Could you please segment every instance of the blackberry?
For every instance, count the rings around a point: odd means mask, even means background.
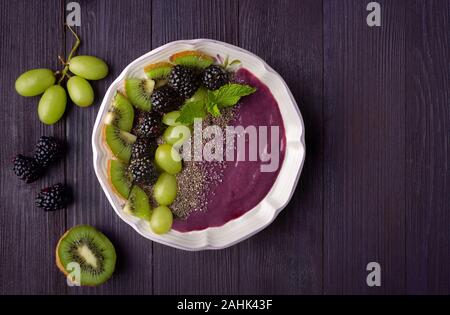
[[[153,110],[154,110],[162,115],[168,112],[178,109],[182,103],[182,99],[176,90],[170,86],[166,85],[161,87],[154,91],[151,97]]]
[[[53,186],[45,188],[39,193],[35,200],[35,205],[40,208],[43,208],[44,211],[53,211],[65,208],[69,200],[68,191],[65,185],[59,183]]]
[[[202,74],[201,79],[202,84],[208,89],[211,90],[216,90],[218,89],[229,82],[229,76],[227,72],[222,67],[215,65],[210,65],[212,66],[207,67]]]
[[[151,184],[155,182],[157,178],[158,174],[155,166],[153,163],[151,158],[147,156],[139,158],[133,159],[130,163],[128,168],[129,174],[131,178],[134,183],[145,184]]]
[[[132,149],[132,158],[139,158],[147,156],[153,157],[156,149],[155,147],[156,145],[152,142],[144,138],[138,138],[136,142],[133,144]]]
[[[57,141],[54,137],[42,136],[39,140],[36,146],[34,157],[39,164],[45,168],[58,159],[63,156],[63,148],[59,141]]]
[[[28,157],[21,154],[19,154],[14,160],[13,170],[19,178],[27,183],[30,183],[41,177],[43,171],[41,165],[37,162],[35,158]]]
[[[139,120],[138,124],[136,128],[136,132],[138,136],[146,138],[155,138],[159,136],[161,132],[161,118],[159,115],[155,115],[155,113],[147,113],[141,118]]]
[[[169,76],[168,84],[174,88],[182,97],[186,98],[190,98],[196,92],[200,85],[199,79],[195,69],[179,65],[176,65],[172,70]]]

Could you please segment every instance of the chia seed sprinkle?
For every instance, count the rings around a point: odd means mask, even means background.
[[[176,176],[178,185],[177,197],[170,207],[175,216],[182,219],[186,219],[192,212],[197,212],[206,211],[208,206],[208,198],[215,195],[215,189],[223,180],[224,171],[227,165],[224,161],[184,161],[182,171]],[[225,139],[225,129],[228,124],[235,116],[235,108],[227,108],[222,111],[222,115],[218,117],[208,117],[203,120],[202,125],[204,129],[206,126],[215,125],[219,126],[222,130]],[[192,136],[191,141],[191,148],[194,148]],[[203,139],[203,145],[209,140]]]

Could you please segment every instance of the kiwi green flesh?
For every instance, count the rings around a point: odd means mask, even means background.
[[[128,178],[125,164],[117,160],[110,160],[110,165],[109,172],[110,180],[115,189],[123,198],[127,199],[130,192],[131,184]]]
[[[147,77],[154,80],[158,80],[163,79],[168,77],[172,69],[172,67],[170,66],[160,66],[162,67],[155,68],[146,72]]]
[[[91,226],[81,225],[70,229],[66,235],[60,240],[57,252],[58,257],[62,266],[69,274],[73,271],[69,264],[73,262],[78,263],[80,267],[80,279],[81,285],[85,285],[92,286],[101,284],[110,278],[114,271],[116,262],[116,254],[114,246],[106,236]]]
[[[140,188],[140,187],[135,185],[131,190],[127,201],[123,209],[127,213],[129,214],[145,220],[150,221],[151,215],[151,208],[150,204],[149,199],[145,191]]]
[[[108,123],[112,124],[120,129],[125,131],[130,132],[133,126],[134,116],[134,109],[133,107],[126,97],[119,93],[117,93],[115,97],[112,105],[109,111],[108,115],[112,115],[109,117],[112,117]]]
[[[211,65],[213,62],[212,58],[208,58],[203,56],[191,55],[184,55],[186,56],[181,56],[174,59],[173,62],[176,64],[185,66],[190,67],[205,68]]]
[[[125,131],[119,129],[111,125],[105,125],[105,135],[106,141],[111,151],[116,157],[124,162],[129,162],[131,155],[132,144],[136,141],[136,136],[132,134]]]
[[[149,81],[147,81],[151,79],[140,79],[130,78],[125,81],[125,87],[126,93],[128,97],[131,102],[135,107],[144,111],[150,111],[151,107],[151,91],[148,90]]]

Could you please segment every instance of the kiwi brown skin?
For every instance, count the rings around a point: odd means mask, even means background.
[[[123,95],[127,97],[128,99],[128,96],[126,92],[126,80],[123,80],[123,87],[122,85],[123,89],[122,91],[121,91]]]
[[[103,125],[101,132],[101,136],[102,142],[107,149],[109,153],[109,154],[114,156],[113,152],[112,151],[106,141],[106,125]]]
[[[67,277],[68,273],[63,266],[60,260],[58,253],[58,251],[61,241],[67,236],[71,229],[69,229],[62,235],[58,241],[55,252],[56,262],[56,264],[60,271],[64,273],[65,277],[66,275]]]
[[[165,67],[174,66],[170,63],[168,62],[158,62],[156,63],[150,64],[144,67],[144,72],[147,72],[159,67],[162,67],[167,66]]]

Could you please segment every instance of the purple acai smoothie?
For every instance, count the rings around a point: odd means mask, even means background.
[[[272,187],[278,175],[284,159],[286,142],[283,121],[278,105],[269,88],[244,67],[235,72],[235,78],[238,82],[250,85],[258,89],[255,93],[242,99],[236,109],[234,117],[228,124],[234,126],[240,126],[244,127],[251,126],[267,126],[268,131],[267,136],[268,150],[274,150],[270,147],[271,139],[270,126],[278,126],[279,130],[279,161],[277,169],[272,172],[261,172],[261,165],[268,163],[260,160],[259,154],[256,161],[224,161],[225,165],[220,183],[208,191],[206,196],[207,204],[204,211],[192,211],[188,217],[183,219],[178,218],[173,221],[173,229],[181,232],[185,232],[221,226],[228,222],[241,216],[253,208],[265,197]]]

